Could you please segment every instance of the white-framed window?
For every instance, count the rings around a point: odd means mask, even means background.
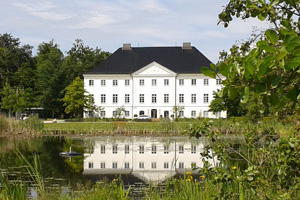
[[[125,154],[129,154],[129,145],[127,143],[125,146]]]
[[[184,85],[184,79],[179,79],[179,85]]]
[[[118,84],[118,80],[113,80],[113,86],[117,86]]]
[[[146,113],[142,110],[143,111],[139,111],[139,114],[140,116],[145,114]]]
[[[152,79],[152,86],[156,86],[157,84],[157,79]]]
[[[221,112],[218,112],[214,113],[214,114],[216,118],[220,118],[221,116]]]
[[[164,79],[164,85],[167,86],[169,85],[169,79]]]
[[[184,94],[179,94],[179,103],[184,103]]]
[[[164,94],[164,103],[169,103],[169,94]]]
[[[221,85],[222,81],[221,79],[216,79],[216,85]]]
[[[169,167],[169,163],[168,162],[164,162],[164,169],[168,169]]]
[[[125,94],[125,103],[130,103],[130,94]]]
[[[129,162],[125,162],[124,167],[126,169],[130,168],[129,167]]]
[[[203,101],[204,103],[208,103],[209,101],[209,94],[204,94],[203,97],[204,98]]]
[[[191,85],[196,85],[196,79],[191,79]]]
[[[191,154],[196,154],[196,149],[197,149],[196,145],[192,144],[191,147]]]
[[[208,111],[204,111],[203,113],[203,117],[208,118]]]
[[[106,103],[106,94],[101,94],[101,103]]]
[[[140,79],[139,81],[139,85],[142,86],[144,86],[144,79]]]
[[[169,145],[164,145],[164,154],[169,154]]]
[[[130,80],[126,79],[125,82],[125,86],[129,86],[130,84]]]
[[[117,154],[118,150],[118,146],[119,145],[115,144],[113,146],[112,152],[113,154]]]
[[[179,111],[179,116],[180,118],[184,117],[184,111]]]
[[[152,144],[152,154],[156,154],[157,148],[155,144]]]
[[[100,114],[101,117],[105,117],[106,115],[105,111],[101,111]]]
[[[191,103],[196,103],[196,94],[191,94]]]
[[[203,85],[204,84],[205,85],[209,85],[209,79],[204,79]]]
[[[105,163],[106,162],[101,162],[100,164],[100,168],[103,169],[105,169],[106,168]]]
[[[151,164],[151,168],[154,169],[156,169],[156,162],[152,162]]]
[[[105,154],[105,145],[101,145],[101,154]]]
[[[91,169],[93,168],[93,162],[89,162],[88,164],[88,168]]]
[[[152,94],[152,103],[157,103],[157,95],[156,94]]]
[[[139,145],[139,154],[144,154],[144,145]]]
[[[125,111],[125,117],[129,117],[130,112],[129,111]]]
[[[139,162],[139,169],[144,169],[144,162]]]
[[[118,94],[113,94],[113,103],[118,103]]]
[[[94,80],[89,80],[89,86],[94,86]]]
[[[106,80],[101,80],[101,86],[105,86],[106,84]]]
[[[194,111],[191,111],[191,115],[192,117],[196,117],[196,111],[192,110]]]
[[[144,103],[144,94],[140,94],[139,97],[139,101],[140,103]]]
[[[179,168],[182,169],[184,168],[184,162],[179,162]]]
[[[116,169],[117,167],[117,162],[113,162],[112,164],[112,168]]]
[[[184,145],[179,145],[179,154],[183,154],[184,152]]]

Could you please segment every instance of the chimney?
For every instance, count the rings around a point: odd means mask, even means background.
[[[124,44],[123,45],[122,51],[123,50],[131,50],[132,48],[131,49],[131,44],[130,43],[126,43]]]
[[[183,42],[182,50],[183,49],[192,49],[191,43],[189,42]]]

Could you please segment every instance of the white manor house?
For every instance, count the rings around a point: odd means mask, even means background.
[[[189,43],[183,43],[183,47],[133,47],[129,44],[125,44],[99,65],[93,69],[84,74],[84,87],[86,91],[94,97],[95,104],[103,109],[97,115],[101,117],[110,118],[116,116],[116,109],[121,107],[126,110],[122,115],[126,118],[132,118],[143,115],[153,118],[163,118],[175,116],[174,107],[180,108],[177,114],[180,117],[194,118],[199,117],[206,117],[213,118],[226,117],[226,112],[215,113],[209,112],[209,105],[213,98],[213,92],[221,88],[221,79],[214,79],[204,76],[201,72],[201,67],[209,67],[211,62],[197,49]]]

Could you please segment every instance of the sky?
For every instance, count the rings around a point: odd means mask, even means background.
[[[218,21],[218,15],[230,0],[6,0],[2,0],[0,10],[0,34],[9,33],[14,37],[19,38],[22,44],[28,44],[34,47],[33,54],[35,55],[37,50],[37,46],[43,42],[48,42],[53,39],[64,53],[71,48],[76,39],[82,39],[84,44],[92,48],[100,48],[104,51],[114,52],[125,43],[131,43],[132,47],[173,46],[181,46],[183,42],[189,42],[205,55],[209,59],[213,62],[218,62],[219,52],[224,50],[228,51],[232,45],[249,38],[254,29],[268,28],[267,24],[258,20],[252,19],[245,21],[237,19],[230,23],[228,28],[224,28],[221,24],[217,25]]]

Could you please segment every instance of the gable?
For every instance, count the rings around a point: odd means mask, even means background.
[[[153,62],[138,70],[136,72],[132,73],[132,76],[176,76],[176,73],[163,66],[156,62]]]

